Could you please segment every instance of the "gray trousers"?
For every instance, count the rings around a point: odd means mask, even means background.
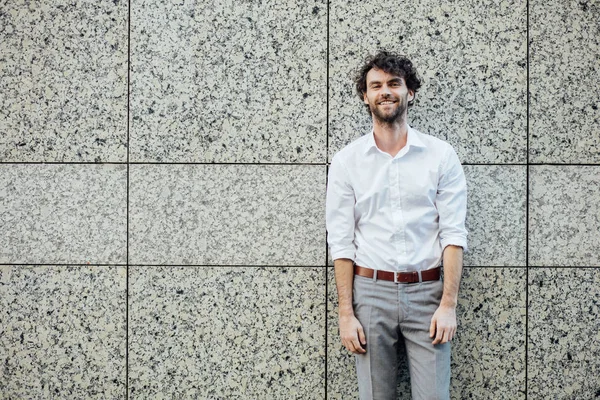
[[[404,340],[410,376],[413,400],[428,400],[449,399],[450,369],[450,343],[433,345],[429,333],[431,318],[441,302],[443,290],[442,280],[408,284],[397,284],[393,282],[355,276],[353,288],[353,304],[356,317],[362,324],[367,341],[366,354],[355,355],[360,395],[360,400],[396,400],[397,374],[398,368],[397,351],[400,340]]]

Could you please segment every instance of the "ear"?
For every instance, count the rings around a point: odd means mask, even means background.
[[[366,93],[367,92],[363,92],[363,102],[368,105],[369,103]]]
[[[413,90],[409,90],[408,93],[408,101],[410,101],[414,100],[415,96],[415,92]]]

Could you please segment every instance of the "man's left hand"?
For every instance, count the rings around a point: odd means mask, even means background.
[[[440,305],[434,314],[431,321],[430,328],[430,337],[436,336],[432,344],[442,344],[451,341],[455,334],[457,327],[455,307],[453,307]]]

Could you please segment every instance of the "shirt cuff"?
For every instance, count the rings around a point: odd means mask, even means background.
[[[441,240],[441,242],[442,252],[448,245],[452,245],[461,247],[463,248],[463,252],[467,252],[468,248],[467,246],[467,242],[466,238],[462,237],[449,237],[451,238],[446,238]]]
[[[355,257],[355,251],[354,247],[348,247],[346,248],[335,248],[337,249],[331,248],[330,250],[332,258],[335,262],[336,259],[343,259],[341,258],[348,259],[354,261]]]

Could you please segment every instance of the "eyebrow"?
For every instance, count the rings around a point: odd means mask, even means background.
[[[388,83],[392,83],[401,82],[403,81],[403,79],[399,77],[395,78],[393,78],[387,81]],[[368,86],[371,86],[377,84],[381,84],[381,82],[376,80],[368,83]]]

